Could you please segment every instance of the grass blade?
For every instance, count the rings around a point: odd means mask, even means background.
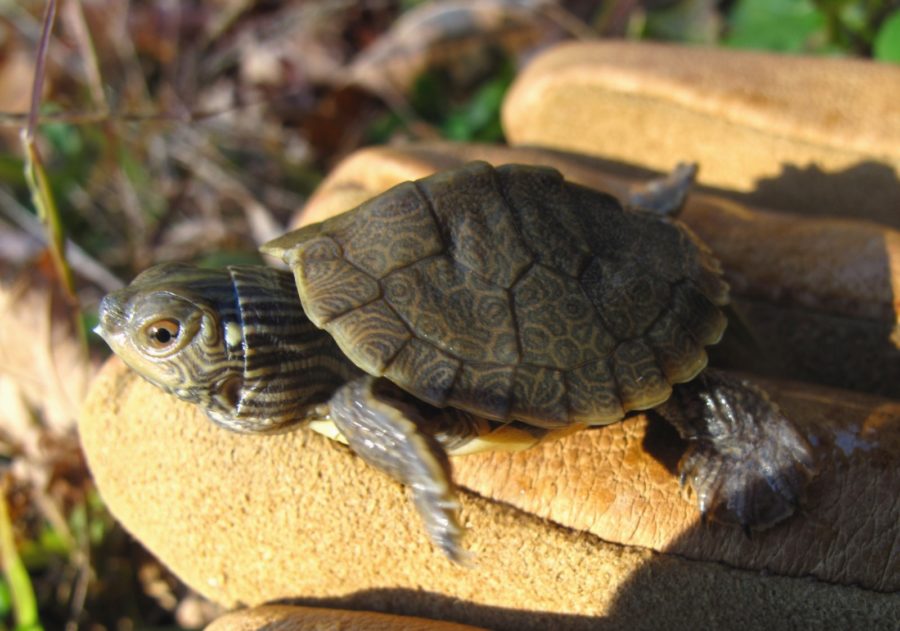
[[[12,605],[16,621],[15,631],[37,631],[41,629],[35,595],[29,575],[16,549],[13,532],[5,495],[0,494],[0,562],[11,593]]]

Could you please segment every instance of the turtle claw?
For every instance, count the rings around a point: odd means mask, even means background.
[[[432,542],[443,551],[450,560],[459,563],[465,563],[470,557],[461,544],[463,529],[458,519],[459,505],[454,498],[446,496],[446,489],[434,488],[419,484],[415,484],[410,487],[413,496],[413,500],[422,519],[427,533]]]
[[[681,462],[683,487],[690,487],[693,491],[700,511],[706,520],[735,523],[747,533],[752,529],[761,529],[775,524],[792,515],[796,509],[807,478],[790,472],[797,466],[788,455],[782,464],[772,468],[785,467],[783,472],[762,473],[764,468],[760,457],[745,453],[737,454],[724,453],[699,445],[692,445]]]
[[[734,379],[709,370],[694,383],[681,386],[675,402],[660,409],[690,443],[679,464],[681,485],[692,489],[704,519],[737,524],[745,531],[765,529],[787,518],[796,511],[806,486],[815,473],[815,463],[811,446],[793,424],[761,389],[747,382]]]
[[[449,462],[443,449],[432,436],[421,430],[425,422],[415,409],[374,390],[377,379],[367,376],[349,382],[337,390],[330,400],[330,417],[353,451],[367,462],[409,488],[430,540],[453,561],[462,562],[466,559],[461,543],[463,529],[458,519],[459,506],[452,481]]]

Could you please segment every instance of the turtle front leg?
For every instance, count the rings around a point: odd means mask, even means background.
[[[330,400],[330,417],[353,451],[369,464],[410,488],[415,503],[430,538],[452,561],[460,562],[465,558],[461,545],[462,528],[457,518],[458,508],[448,459],[444,450],[427,430],[427,422],[411,405],[374,390],[377,378],[366,376],[349,382],[337,390]]]
[[[739,523],[746,531],[769,527],[793,514],[805,488],[815,474],[815,462],[811,446],[795,426],[759,387],[710,369],[691,382],[676,386],[670,399],[655,410],[676,427],[689,446],[679,465],[682,485],[689,483],[695,492],[702,515],[722,521]]]

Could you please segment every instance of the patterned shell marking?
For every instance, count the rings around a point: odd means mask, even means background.
[[[629,410],[652,408],[669,398],[672,384],[692,380],[706,365],[705,346],[719,341],[726,321],[718,306],[728,301],[718,262],[680,223],[643,212],[624,210],[612,196],[566,182],[554,169],[517,165],[494,168],[481,161],[415,181],[404,183],[338,217],[286,234],[263,248],[284,258],[294,271],[304,309],[313,323],[329,332],[350,359],[369,374],[387,377],[419,398],[438,406],[453,406],[499,420],[514,418],[547,428],[573,423],[602,424],[617,421]]]

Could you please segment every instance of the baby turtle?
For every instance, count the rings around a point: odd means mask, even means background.
[[[456,501],[447,456],[487,449],[521,449],[580,428],[616,422],[633,410],[656,409],[690,444],[681,464],[681,477],[692,485],[703,513],[751,527],[766,527],[790,515],[813,472],[812,450],[802,435],[758,387],[707,368],[705,347],[721,340],[728,290],[715,257],[685,226],[667,216],[679,208],[696,169],[686,165],[635,194],[625,209],[613,196],[565,181],[559,172],[549,168],[476,162],[416,181],[403,183],[340,216],[289,233],[263,246],[263,252],[282,258],[293,273],[252,265],[213,270],[178,264],[157,265],[102,300],[97,331],[135,371],[162,389],[201,406],[217,424],[242,432],[269,432],[304,423],[343,442],[367,462],[408,486],[432,540],[453,560],[462,554]]]

